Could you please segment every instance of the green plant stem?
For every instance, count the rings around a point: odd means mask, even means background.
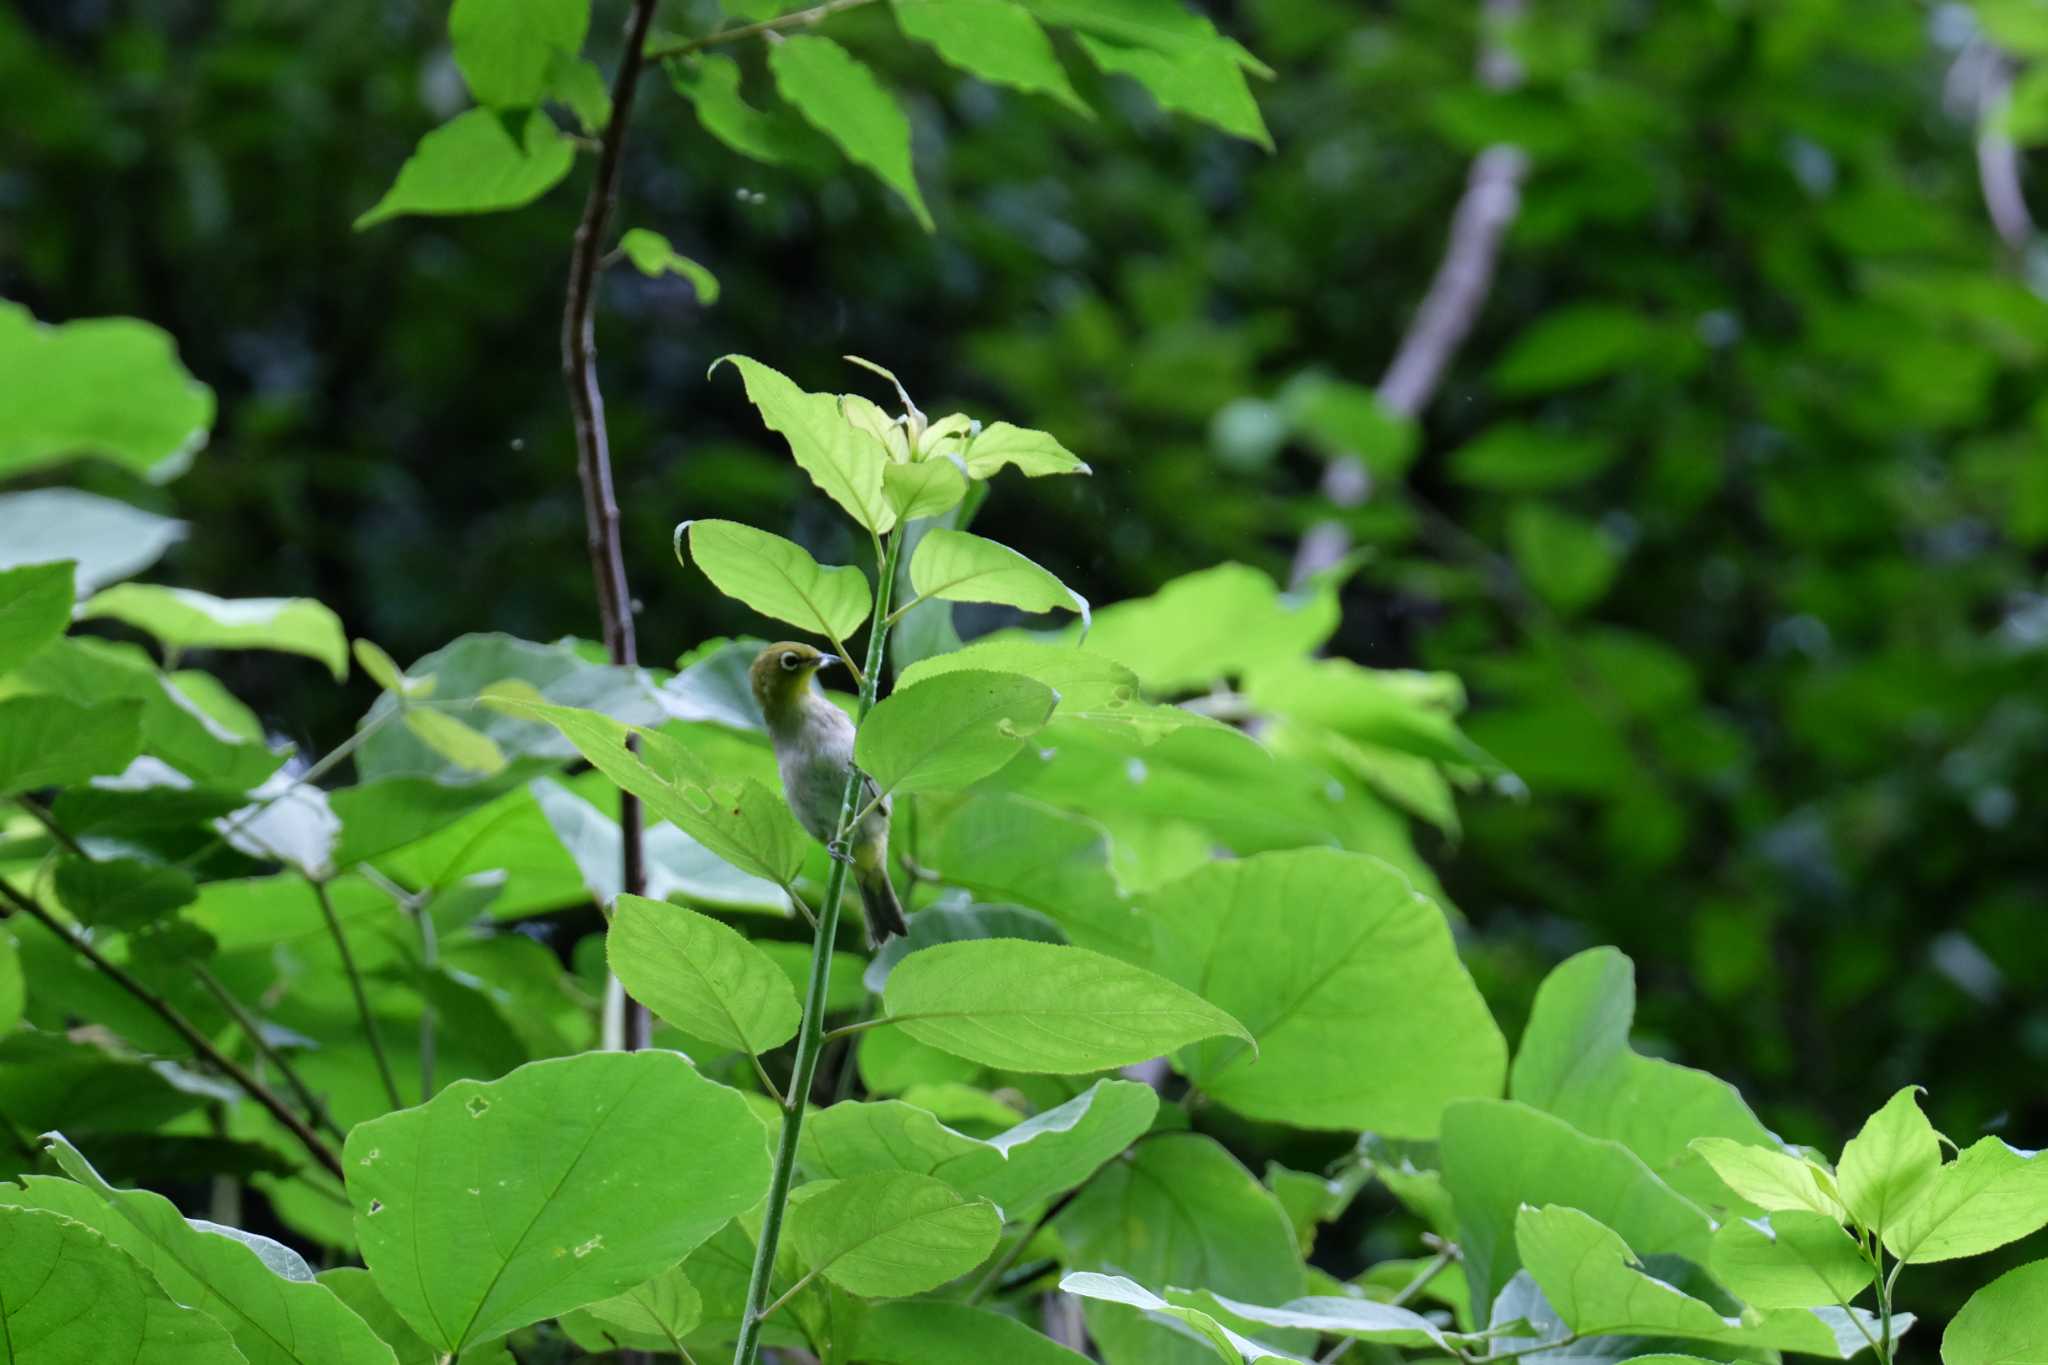
[[[345,1134],[289,1062],[263,1037],[260,1025],[214,974],[202,964],[194,963],[192,969],[195,977],[234,1020],[259,1054],[273,1065],[298,1097],[313,1122],[339,1140],[345,1140]]]
[[[164,1020],[197,1054],[229,1078],[293,1134],[313,1158],[339,1180],[344,1174],[340,1159],[307,1123],[269,1088],[222,1051],[171,1004],[103,954],[87,940],[77,934],[36,901],[0,879],[0,898],[39,923],[95,966],[100,972]]]
[[[438,969],[438,932],[426,908],[433,897],[433,888],[429,887],[417,893],[410,892],[369,863],[357,864],[357,872],[390,897],[401,911],[413,920],[421,945],[421,964],[429,974]],[[423,1000],[420,1024],[420,1093],[423,1101],[433,1095],[437,1039],[437,1015],[430,1002]]]
[[[691,54],[711,47],[728,44],[788,29],[811,26],[834,14],[869,4],[875,0],[828,0],[811,8],[694,38],[646,48],[645,60],[658,61]]]
[[[866,1030],[897,1022],[903,1018],[922,1018],[930,1016],[922,1014],[915,1015],[876,1017],[859,1020],[825,1031],[822,1038],[828,1042],[850,1037]]]
[[[1558,1340],[1512,1351],[1488,1355],[1476,1358],[1476,1365],[1492,1365],[1497,1362],[1515,1359],[1560,1349],[1576,1343],[1581,1338],[1577,1332],[1571,1332]]]
[[[755,1365],[760,1347],[761,1321],[766,1309],[793,1172],[803,1114],[826,1038],[824,1026],[830,969],[849,861],[834,858],[817,916],[817,927],[792,1078],[789,1085],[762,1230],[754,1262],[733,1365]],[[892,534],[879,564],[866,667],[855,722],[862,723],[872,708],[885,656],[888,605],[901,552],[903,533],[900,525]],[[843,844],[853,828],[852,818],[859,805],[862,778],[857,767],[849,767],[834,843]]]
[[[90,856],[78,841],[58,824],[50,812],[29,796],[23,795],[16,798],[17,804],[41,825],[59,845],[78,857],[90,859]]]
[[[1044,1211],[1028,1226],[1005,1254],[997,1260],[971,1290],[964,1301],[969,1306],[978,1303],[1002,1278],[1013,1267],[1024,1251],[1041,1230],[1063,1211],[1079,1194],[1080,1186],[1064,1193],[1047,1205]]]
[[[309,879],[349,981],[363,1028],[392,1108],[396,1109],[405,1107],[388,1057],[383,1046],[359,971],[324,880]]]
[[[1418,1296],[1420,1292],[1458,1257],[1455,1247],[1446,1246],[1388,1303],[1393,1307],[1404,1307]],[[1360,1338],[1347,1338],[1338,1343],[1326,1354],[1319,1358],[1318,1365],[1332,1365],[1343,1358]]]

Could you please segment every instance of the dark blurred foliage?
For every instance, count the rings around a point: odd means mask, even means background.
[[[2048,310],[1988,227],[1969,122],[1943,90],[1974,20],[1966,7],[1879,0],[1540,0],[1518,37],[1527,83],[1491,96],[1474,85],[1475,7],[1428,1],[1243,0],[1217,17],[1281,73],[1259,90],[1277,155],[1160,113],[1137,88],[1068,64],[1102,117],[1092,122],[934,68],[874,10],[833,19],[830,31],[885,71],[910,104],[934,237],[867,178],[765,170],[711,141],[656,75],[631,138],[623,224],[655,227],[722,277],[724,300],[705,310],[682,281],[609,273],[599,334],[644,656],[652,663],[752,622],[670,558],[675,521],[727,515],[794,534],[832,561],[859,557],[712,359],[731,350],[764,357],[810,388],[872,387],[835,357],[852,350],[895,368],[925,406],[1045,427],[1094,464],[1094,480],[1017,481],[990,503],[986,524],[1101,603],[1229,557],[1284,574],[1300,531],[1331,511],[1315,491],[1327,451],[1294,438],[1277,394],[1304,372],[1370,386],[1386,363],[1437,261],[1470,156],[1507,139],[1533,158],[1523,209],[1476,332],[1424,420],[1419,456],[1343,516],[1371,559],[1348,588],[1340,651],[1373,664],[1450,668],[1473,690],[1470,729],[1528,789],[1474,793],[1439,861],[1484,985],[1512,1029],[1544,969],[1583,944],[1617,942],[1641,967],[1644,1044],[1733,1079],[1785,1136],[1832,1146],[1898,1084],[1923,1082],[1936,1123],[1963,1141],[1988,1128],[2025,1147],[2048,1139],[2048,949],[2043,811],[2048,808],[2048,407],[2039,406]],[[436,7],[377,0],[19,0],[0,25],[0,289],[48,320],[131,313],[165,326],[223,403],[212,446],[173,489],[112,488],[196,523],[165,576],[226,595],[309,593],[406,660],[470,629],[546,638],[596,630],[556,347],[564,269],[584,175],[523,212],[350,230],[421,134],[462,104]],[[326,748],[369,697],[309,688],[310,666],[237,655],[220,666],[271,723]],[[701,32],[716,13],[676,2],[664,25]],[[599,2],[600,60],[623,6]]]

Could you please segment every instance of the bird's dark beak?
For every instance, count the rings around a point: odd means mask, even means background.
[[[821,669],[844,664],[845,660],[839,656],[831,654],[820,654],[814,668]]]

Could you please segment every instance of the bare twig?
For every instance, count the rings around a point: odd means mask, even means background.
[[[875,0],[826,0],[826,2],[807,9],[689,39],[650,48],[644,55],[648,61],[657,61],[687,55],[713,47],[780,32],[789,29],[813,25],[836,13],[870,4]]]
[[[232,1081],[276,1118],[329,1173],[340,1179],[344,1173],[341,1161],[304,1119],[292,1110],[280,1097],[222,1051],[171,1004],[103,954],[93,944],[70,929],[35,900],[0,879],[0,895],[18,911],[34,919],[163,1020],[201,1057]]]
[[[625,140],[657,0],[634,0],[627,22],[626,42],[611,91],[612,112],[601,138],[597,167],[573,241],[561,339],[563,369],[572,408],[579,477],[583,489],[588,549],[597,592],[605,645],[613,665],[633,667],[637,662],[632,603],[626,574],[594,336],[594,314],[606,232],[617,200]],[[639,799],[621,791],[619,812],[622,852],[621,890],[636,895],[645,891],[643,824]],[[652,1026],[647,1010],[628,1001],[623,1042],[628,1050],[645,1045]]]
[[[1950,107],[1976,124],[1976,155],[1981,191],[1989,218],[1997,234],[2017,261],[2034,241],[2035,225],[2023,195],[2020,153],[2001,125],[2012,89],[2013,67],[2011,59],[1990,42],[1980,39],[1967,45],[1952,67],[1948,82]]]
[[[1451,223],[1446,252],[1377,390],[1380,401],[1391,412],[1412,420],[1428,405],[1456,353],[1471,330],[1493,284],[1501,242],[1519,212],[1521,184],[1527,173],[1527,156],[1518,148],[1506,143],[1486,147],[1475,160]],[[1485,0],[1478,80],[1492,90],[1508,90],[1521,83],[1520,63],[1501,40],[1502,30],[1522,13],[1523,0]],[[1338,564],[1350,548],[1351,536],[1341,519],[1318,521],[1305,533],[1294,560],[1292,580],[1297,586]],[[1321,485],[1325,498],[1341,511],[1362,505],[1371,494],[1371,480],[1363,460],[1347,454],[1330,462]]]
[[[393,1109],[405,1107],[391,1064],[384,1048],[360,973],[325,881],[315,878],[308,878],[312,887],[350,985],[362,1026],[371,1050],[388,1099]]]
[[[192,969],[197,980],[234,1020],[259,1054],[275,1066],[307,1111],[313,1122],[341,1141],[347,1136],[335,1122],[324,1106],[285,1058],[263,1035],[260,1024],[204,964],[194,964]]]

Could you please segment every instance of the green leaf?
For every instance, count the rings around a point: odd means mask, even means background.
[[[1924,1263],[1978,1255],[2029,1235],[2048,1224],[2048,1153],[2018,1151],[1995,1137],[1984,1137],[1942,1168],[1884,1229],[1884,1245],[1903,1262]]]
[[[1645,1272],[1625,1241],[1616,1233],[1577,1208],[1550,1205],[1540,1208],[1525,1206],[1519,1210],[1514,1230],[1521,1260],[1567,1326],[1581,1335],[1631,1334],[1725,1341],[1741,1335],[1741,1320],[1724,1317],[1710,1305]]]
[[[1250,1303],[1286,1302],[1302,1295],[1308,1286],[1288,1216],[1275,1198],[1214,1139],[1190,1132],[1151,1137],[1092,1179],[1053,1225],[1067,1248],[1066,1264],[1074,1269],[1128,1275],[1148,1285],[1195,1285]],[[1089,1306],[1088,1329],[1112,1365],[1172,1365],[1200,1357],[1177,1333],[1135,1316]]]
[[[610,94],[603,75],[593,63],[569,51],[557,50],[551,54],[545,80],[545,95],[569,108],[585,135],[600,137],[613,112]]]
[[[1452,453],[1448,464],[1452,478],[1468,486],[1501,493],[1529,493],[1551,491],[1579,483],[1605,470],[1620,453],[1620,443],[1611,437],[1558,430],[1516,422],[1498,423]]]
[[[1058,698],[1043,684],[1016,675],[958,671],[895,691],[875,708],[859,728],[855,752],[858,765],[886,793],[957,789],[969,785],[1005,765],[1050,716]]]
[[[57,862],[54,880],[59,901],[82,924],[125,932],[135,930],[197,900],[197,882],[182,869],[128,857],[97,859],[68,856]]]
[[[1434,1347],[1449,1354],[1460,1346],[1479,1344],[1477,1338],[1445,1332],[1427,1318],[1406,1309],[1369,1300],[1324,1296],[1299,1298],[1277,1308],[1247,1304],[1209,1292],[1168,1291],[1177,1302],[1214,1305],[1227,1316],[1282,1329],[1292,1329],[1410,1348]]]
[[[507,757],[494,739],[444,711],[408,707],[403,718],[406,729],[437,755],[459,769],[487,777],[497,774],[507,766]]]
[[[868,168],[906,200],[920,224],[929,232],[935,229],[918,187],[911,161],[910,130],[907,118],[873,73],[834,41],[811,33],[790,37],[770,49],[769,62],[780,95],[856,162]]]
[[[186,524],[110,499],[67,488],[48,488],[0,495],[0,569],[67,559],[75,561],[76,592],[84,594],[147,568],[186,533]]]
[[[974,479],[988,479],[1007,465],[1014,466],[1027,477],[1074,473],[1090,474],[1090,468],[1049,433],[1023,428],[1001,421],[990,424],[972,437],[963,456],[967,474]]]
[[[1734,1294],[1760,1309],[1799,1309],[1846,1304],[1873,1280],[1874,1271],[1853,1238],[1833,1218],[1805,1210],[1781,1210],[1755,1221],[1733,1217],[1715,1231],[1710,1260],[1713,1275]]]
[[[1941,1165],[1941,1141],[1923,1114],[1917,1101],[1918,1087],[1901,1088],[1844,1147],[1835,1173],[1843,1205],[1860,1226],[1885,1235],[1937,1181]]]
[[[873,595],[866,574],[852,566],[821,567],[802,547],[779,536],[731,521],[701,520],[685,523],[691,555],[718,590],[768,616],[840,644],[857,630],[869,615]]]
[[[1089,618],[1088,602],[1035,562],[1000,543],[960,531],[937,528],[924,535],[911,559],[910,572],[912,587],[922,597],[1013,606],[1029,612],[1069,610],[1080,613],[1085,631]]]
[[[1690,1146],[1710,1166],[1721,1181],[1739,1197],[1766,1211],[1810,1211],[1839,1222],[1847,1217],[1829,1174],[1797,1155],[1779,1149],[1722,1137],[1705,1137],[1694,1140]]]
[[[1152,973],[1079,948],[1013,940],[984,940],[946,944],[910,955],[892,972],[884,998],[887,1012],[912,1038],[988,1066],[1022,1071],[1076,1074],[1129,1064],[1157,1056],[1194,1039],[1226,1033],[1248,1036],[1234,1019],[1195,995]]]
[[[1175,1058],[1176,1066],[1208,1097],[1249,1117],[1316,1129],[1368,1129],[1392,1136],[1433,1137],[1445,1105],[1456,1099],[1498,1095],[1506,1068],[1506,1044],[1460,960],[1443,914],[1396,870],[1375,858],[1329,849],[1302,849],[1211,863],[1142,899],[1159,926],[1158,967],[1240,1020],[1256,1048],[1227,1040],[1197,1044]],[[1384,1066],[1360,1067],[1359,1057],[1399,1059]]]
[[[1571,614],[1592,604],[1607,593],[1620,568],[1622,553],[1610,535],[1598,525],[1537,502],[1519,502],[1508,513],[1508,538],[1515,562],[1536,592],[1560,612]]]
[[[124,584],[104,590],[82,604],[78,613],[81,619],[116,619],[152,635],[170,651],[196,648],[265,649],[305,656],[325,664],[339,682],[347,676],[348,644],[339,620],[329,608],[309,598],[285,598],[225,600],[192,590],[140,584]]]
[[[138,1265],[86,1224],[36,1209],[0,1206],[0,1343],[7,1347],[9,1365],[90,1365],[117,1360],[125,1365],[223,1365],[246,1360],[220,1325],[203,1313],[174,1303]]]
[[[1454,716],[1464,705],[1463,688],[1449,675],[1365,668],[1348,660],[1294,658],[1254,668],[1245,678],[1245,692],[1257,708],[1308,722],[1366,744],[1453,765],[1493,769],[1499,764],[1459,731]]]
[[[1220,41],[1172,57],[1148,48],[1119,46],[1084,33],[1077,35],[1080,45],[1103,73],[1130,77],[1143,86],[1164,109],[1187,115],[1272,152],[1273,142],[1233,52]]]
[[[943,943],[981,939],[1010,938],[1056,943],[1069,941],[1051,917],[1025,907],[1006,905],[930,905],[909,920],[909,933],[893,938],[873,955],[864,969],[864,986],[879,995],[895,965],[911,952]]]
[[[0,674],[8,671],[66,632],[71,616],[75,565],[68,560],[0,571]]]
[[[1590,303],[1572,306],[1546,314],[1519,335],[1491,372],[1494,383],[1509,395],[1544,393],[1566,388],[1623,371],[1646,359],[1655,347],[1654,327],[1638,309],[1609,304]]]
[[[408,678],[389,655],[381,648],[367,639],[358,639],[353,642],[352,653],[358,667],[384,690],[406,697],[430,696],[433,689],[432,679],[425,680],[424,685]]]
[[[1002,1215],[987,1200],[970,1200],[939,1179],[905,1172],[880,1172],[803,1186],[789,1211],[790,1235],[805,1266],[850,1292],[866,1296],[899,1297],[928,1291],[971,1270],[993,1251],[1001,1231]]]
[[[1009,0],[892,0],[897,23],[906,36],[932,46],[947,63],[994,83],[1031,93],[1045,93],[1086,118],[1094,115],[1074,91],[1047,36],[1027,10]]]
[[[393,1365],[393,1352],[328,1290],[315,1283],[302,1258],[277,1243],[232,1229],[188,1222],[168,1200],[147,1190],[115,1190],[62,1136],[50,1136],[48,1149],[71,1180],[26,1175],[19,1191],[0,1184],[0,1201],[49,1210],[87,1225],[139,1262],[174,1301],[196,1308],[222,1324],[251,1365]]]
[[[79,705],[58,696],[29,695],[0,699],[0,797],[47,787],[77,784],[92,776],[119,773],[141,752],[142,705],[134,701],[117,701],[95,706]]]
[[[883,470],[889,457],[878,439],[846,422],[833,395],[803,391],[780,373],[745,356],[726,355],[713,363],[712,370],[728,362],[740,371],[749,400],[758,408],[766,425],[788,440],[793,457],[819,487],[859,524],[879,536],[890,529],[896,518],[883,493]],[[827,41],[820,39],[792,39],[784,48],[798,41]]]
[[[813,1114],[802,1131],[799,1159],[807,1173],[820,1178],[840,1178],[880,1171],[904,1171],[935,1176],[967,1195],[985,1197],[1007,1209],[1021,1208],[1080,1184],[1149,1128],[1158,1106],[1157,1094],[1141,1083],[1106,1079],[1062,1104],[1034,1116],[987,1140],[956,1132],[926,1110],[901,1101],[843,1102]]]
[[[672,822],[698,842],[745,873],[786,886],[801,867],[808,841],[781,799],[750,777],[735,781],[721,777],[678,740],[658,732],[639,732],[640,748],[637,755],[625,749],[631,727],[594,712],[538,703],[510,688],[490,694],[491,705],[554,725],[606,778],[642,799],[654,815]]]
[[[21,1019],[26,1001],[26,990],[18,946],[13,936],[0,928],[0,1037],[10,1033]]]
[[[467,111],[425,135],[383,198],[354,221],[358,232],[404,214],[453,215],[491,212],[520,207],[536,200],[566,177],[574,160],[574,146],[539,109],[527,116],[518,142],[495,111],[480,108]]]
[[[1340,614],[1333,589],[1284,594],[1266,573],[1240,564],[1223,564],[1172,580],[1153,596],[1114,604],[1096,614],[1088,642],[1089,651],[1129,667],[1154,692],[1169,693],[1198,689],[1282,659],[1313,653],[1334,633]]]
[[[1148,702],[1142,696],[1137,675],[1119,663],[1081,650],[1013,638],[981,641],[967,647],[931,656],[901,671],[897,681],[899,689],[945,673],[972,670],[1018,674],[1045,684],[1059,696],[1052,723],[1080,726],[1113,738],[1145,746],[1176,730],[1192,726],[1239,734],[1244,733],[1181,707]]]
[[[682,1354],[685,1340],[703,1318],[703,1299],[679,1266],[675,1267],[620,1295],[594,1303],[563,1318],[563,1329],[588,1350],[601,1352],[615,1345],[638,1350]]]
[[[710,270],[694,260],[678,253],[663,235],[644,228],[626,230],[618,247],[643,275],[655,278],[667,273],[681,275],[691,283],[700,304],[707,307],[716,303],[720,292],[719,282]]]
[[[986,1365],[993,1360],[1008,1365],[1086,1365],[1088,1358],[1043,1336],[1011,1317],[962,1304],[921,1300],[872,1304],[860,1323],[852,1358],[871,1365]]]
[[[909,521],[936,516],[948,511],[958,504],[967,491],[967,478],[952,458],[938,457],[915,463],[890,463],[883,471],[884,496],[900,521]]]
[[[742,1095],[703,1078],[678,1053],[592,1053],[529,1064],[492,1083],[456,1080],[426,1104],[355,1126],[343,1151],[358,1242],[381,1291],[423,1337],[443,1351],[460,1352],[529,1324],[631,1290],[679,1261],[727,1220],[753,1206],[768,1189],[769,1163],[763,1127]]]
[[[549,72],[558,54],[574,55],[582,47],[589,21],[589,0],[455,0],[448,19],[454,59],[478,103],[499,108],[521,108],[536,105],[549,90]]]
[[[839,163],[831,144],[794,115],[780,109],[762,111],[748,104],[740,94],[741,72],[734,59],[716,53],[668,62],[671,81],[676,91],[690,101],[706,131],[733,150],[760,162],[825,170]]]
[[[1949,1323],[1941,1342],[1942,1365],[2041,1365],[2048,1360],[2048,1259],[2016,1267],[1976,1292]]]
[[[1395,481],[1405,474],[1421,447],[1418,422],[1392,410],[1374,389],[1311,371],[1291,379],[1279,396],[1279,405],[1291,423],[1329,459],[1349,457],[1361,460],[1375,480]]]
[[[1127,1278],[1091,1272],[1069,1272],[1060,1281],[1060,1289],[1096,1303],[1111,1303],[1140,1310],[1150,1317],[1170,1319],[1186,1326],[1194,1337],[1212,1349],[1216,1357],[1235,1365],[1267,1360],[1298,1359],[1232,1331],[1207,1312],[1169,1302]]]
[[[787,892],[774,882],[744,874],[672,824],[661,821],[644,830],[643,855],[647,895],[652,899],[787,917],[792,913]],[[620,895],[623,846],[616,820],[570,789],[540,778],[510,799],[516,803],[530,798],[544,825],[573,860],[572,877],[600,903],[608,906]],[[520,807],[494,826],[486,841],[469,846],[486,859],[479,866],[512,859],[532,837],[531,812]],[[555,873],[521,867],[526,890],[555,905],[575,894],[554,887]],[[809,945],[787,945],[807,956]]]
[[[435,711],[454,717],[493,740],[509,761],[530,760],[526,772],[576,757],[578,750],[547,722],[481,700],[496,685],[522,683],[539,694],[534,700],[589,709],[631,724],[658,724],[673,718],[666,697],[645,671],[594,662],[571,639],[543,645],[498,633],[464,635],[414,662],[409,671],[412,699],[427,687]],[[366,714],[361,727],[379,726],[376,732],[362,737],[355,761],[364,782],[401,776],[424,776],[452,786],[478,785],[478,775],[426,743],[409,726],[383,724],[401,704],[397,695],[381,695]]]
[[[24,306],[0,299],[0,373],[10,380],[0,392],[0,478],[10,478],[76,457],[106,458],[155,483],[181,475],[204,443],[215,414],[215,395],[182,367],[171,336],[151,324],[130,318],[89,319],[58,326],[39,325]],[[36,559],[84,556],[38,553]],[[0,537],[0,546],[13,547],[12,537]],[[44,490],[39,496],[48,499],[59,490]]]
[[[1634,1153],[1617,1143],[1588,1137],[1556,1118],[1517,1102],[1479,1100],[1454,1103],[1444,1114],[1439,1145],[1444,1182],[1454,1201],[1474,1309],[1484,1315],[1520,1264],[1514,1235],[1516,1212],[1524,1205],[1558,1204],[1576,1208],[1614,1228],[1638,1253],[1679,1255],[1700,1265],[1707,1260],[1713,1224],[1704,1211],[1666,1186]]]
[[[607,960],[628,993],[662,1018],[698,1038],[759,1055],[795,1036],[802,1013],[795,992],[781,970],[742,935],[713,919],[681,907],[628,894],[619,896],[606,937]]]
[[[1732,1086],[1709,1074],[1635,1052],[1628,1041],[1637,1003],[1633,963],[1616,949],[1602,948],[1579,953],[1553,969],[1538,991],[1513,1065],[1509,1096],[1561,1117],[1585,1134],[1621,1142],[1682,1193],[1702,1202],[1727,1202],[1719,1181],[1701,1167],[1701,1154],[1690,1145],[1697,1136],[1725,1139],[1757,1152],[1775,1142]],[[1745,1196],[1762,1208],[1778,1207]]]

